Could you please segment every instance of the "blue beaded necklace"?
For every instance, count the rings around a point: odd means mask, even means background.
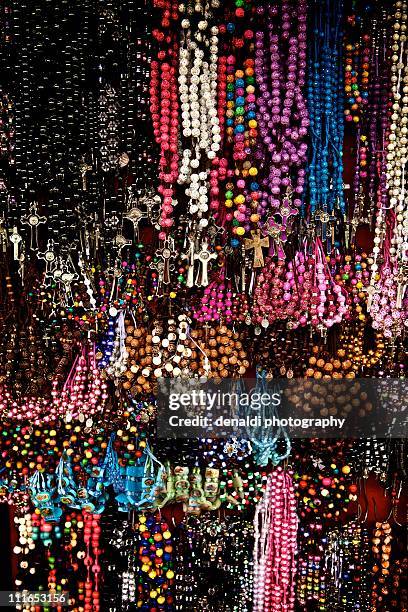
[[[344,117],[344,78],[342,69],[343,37],[342,24],[343,0],[328,0],[324,3],[319,0],[313,0],[313,28],[309,38],[307,97],[309,110],[311,143],[309,160],[307,168],[307,180],[303,197],[302,216],[317,224],[321,232],[322,240],[330,244],[331,237],[327,231],[327,223],[334,220],[337,215],[345,216],[345,202],[343,188],[343,163]]]
[[[246,431],[255,463],[261,467],[265,467],[269,464],[276,466],[288,458],[291,450],[291,443],[288,435],[285,429],[280,427],[265,428],[266,418],[270,419],[274,416],[279,417],[275,407],[271,403],[255,409],[251,403],[250,410],[251,414],[259,414],[261,424],[258,426],[247,427]],[[254,391],[258,397],[267,396],[272,397],[274,393],[278,391],[267,378],[267,372],[261,369],[257,369],[256,376],[256,385]],[[239,416],[244,417],[247,410],[246,408]],[[243,384],[240,389],[244,391]]]

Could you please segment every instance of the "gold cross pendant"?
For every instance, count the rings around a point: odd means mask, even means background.
[[[257,230],[252,230],[251,233],[252,239],[246,238],[244,241],[244,246],[245,250],[254,249],[254,253],[253,268],[258,268],[264,266],[264,259],[263,254],[262,247],[269,248],[269,237],[261,237],[261,232],[258,228]]]

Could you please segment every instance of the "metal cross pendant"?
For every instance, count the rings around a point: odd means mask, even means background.
[[[327,330],[326,326],[322,323],[319,323],[316,329],[319,331],[322,338],[322,339],[326,339],[327,337]]]
[[[6,253],[7,249],[7,232],[4,225],[5,225],[5,219],[1,217],[0,222],[0,244],[2,248],[3,253]]]
[[[164,260],[157,260],[153,261],[149,264],[149,268],[157,273],[157,283],[154,292],[157,297],[163,297],[162,284],[163,286],[164,269],[165,265]],[[171,271],[173,268],[173,266],[169,266]]]
[[[356,234],[357,230],[360,225],[360,218],[357,216],[353,216],[352,220],[351,220],[349,225],[351,226],[350,239],[350,243],[354,245],[354,241]]]
[[[64,286],[65,292],[68,298],[72,298],[71,284],[74,280],[78,280],[78,275],[74,272],[69,271],[67,264],[63,264],[62,269],[62,273],[60,277],[60,280]]]
[[[328,223],[330,219],[330,216],[328,212],[324,210],[318,210],[315,214],[314,219],[315,217],[315,220],[319,221],[323,224],[324,223]]]
[[[332,218],[328,212],[324,210],[318,210],[315,214],[314,218],[315,220],[321,223],[321,232],[322,240],[325,241],[327,236],[327,225]]]
[[[176,255],[176,252],[174,248],[174,240],[171,238],[167,238],[164,242],[162,248],[156,251],[156,255],[162,259],[164,264],[163,269],[163,283],[167,285],[170,284],[170,259]]]
[[[197,253],[193,255],[194,261],[199,261],[201,265],[199,271],[197,275],[196,282],[197,286],[201,286],[205,287],[209,285],[208,272],[208,265],[211,260],[217,259],[218,255],[215,253],[211,253],[208,249],[208,243],[204,241],[201,246],[201,250]]]
[[[288,226],[288,222],[289,218],[298,214],[298,209],[292,206],[291,201],[291,193],[288,193],[287,196],[283,200],[282,204],[277,212],[278,212],[282,219],[282,223],[285,227]]]
[[[396,278],[397,284],[397,293],[396,308],[402,308],[403,300],[407,289],[408,281],[408,265],[403,265]]]
[[[132,185],[128,189],[128,210],[124,216],[124,219],[127,219],[132,222],[134,230],[135,238],[138,241],[139,224],[142,218],[148,218],[153,224],[158,216],[153,214],[153,209],[156,205],[159,209],[161,200],[159,195],[154,195],[154,192],[148,192],[138,198],[133,194]],[[143,210],[144,206],[146,210]]]
[[[371,284],[367,287],[362,290],[368,294],[367,307],[367,312],[370,312],[372,305],[373,299],[376,292],[376,290],[375,286]]]
[[[49,277],[52,273],[53,265],[56,260],[56,255],[54,249],[54,242],[51,238],[47,243],[47,247],[45,251],[37,254],[38,259],[45,260],[46,263],[45,278]]]
[[[244,246],[245,250],[249,250],[253,249],[254,251],[253,268],[258,268],[264,266],[264,259],[263,254],[262,247],[269,247],[269,237],[261,237],[261,232],[258,228],[257,230],[251,230],[252,239],[246,238],[244,241]]]
[[[266,224],[263,229],[273,241],[269,245],[269,255],[272,256],[277,255],[279,259],[285,259],[286,257],[283,246],[283,243],[287,242],[286,225],[277,223],[273,217],[269,217]]]
[[[154,224],[157,220],[159,215],[159,211],[161,203],[161,199],[159,195],[151,191],[142,196],[139,201],[139,204],[145,206],[146,210],[147,218]],[[156,207],[157,209],[156,213],[153,213],[153,209]]]
[[[118,254],[120,254],[123,248],[132,244],[132,240],[128,240],[121,234],[117,234],[114,240],[115,244],[118,249]]]
[[[10,240],[13,244],[13,257],[15,261],[19,261],[20,258],[19,253],[19,244],[21,243],[22,239],[21,235],[18,232],[18,231],[17,227],[13,227],[12,233],[10,237]]]
[[[61,267],[61,259],[62,258],[58,257],[54,268],[52,273],[52,277],[57,284],[57,282],[59,283],[61,279],[61,274],[62,276],[63,271]]]
[[[38,251],[38,225],[46,223],[46,217],[41,217],[37,212],[37,203],[33,203],[30,207],[29,215],[21,218],[22,224],[29,225],[31,230],[30,243],[30,249],[34,251]]]
[[[87,172],[92,170],[92,165],[89,165],[83,158],[79,166],[79,170],[82,178],[82,190],[85,191],[87,190],[87,178],[86,176]]]
[[[123,217],[123,218],[129,220],[133,225],[135,240],[139,240],[139,224],[142,218],[146,218],[147,214],[142,211],[141,209],[136,206],[131,207]]]
[[[189,264],[186,283],[187,288],[192,288],[194,284],[194,271],[195,255],[194,250],[195,242],[193,238],[189,237],[188,242],[189,240],[189,248],[188,252],[185,257],[188,259],[188,266]]]

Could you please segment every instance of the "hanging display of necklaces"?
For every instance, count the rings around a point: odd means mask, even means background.
[[[178,555],[176,559],[176,610],[201,609],[210,612],[248,612],[252,609],[251,604],[252,586],[250,548],[253,541],[253,526],[250,522],[230,516],[225,516],[221,521],[216,515],[210,514],[197,518],[191,516],[180,526],[177,541]]]
[[[408,609],[406,581],[407,390],[405,381],[408,310],[408,44],[408,0],[4,0],[0,7],[0,485],[1,550],[8,572],[0,575],[0,591],[35,598],[17,609],[40,609],[35,599],[69,594],[65,607],[73,612],[341,612],[389,612]]]

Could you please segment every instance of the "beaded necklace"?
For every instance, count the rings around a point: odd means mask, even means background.
[[[291,474],[279,468],[269,475],[263,498],[256,507],[254,522],[255,527],[253,608],[254,612],[272,609],[284,609],[290,612],[295,609],[295,584],[294,577],[296,570],[296,562],[295,557],[297,550],[296,537],[297,539],[298,519],[296,513],[296,505],[292,478]]]
[[[83,346],[80,355],[76,356],[70,372],[64,383],[63,388],[59,390],[60,379],[56,376],[52,380],[51,397],[24,396],[15,401],[6,386],[0,388],[0,395],[2,402],[1,407],[3,412],[7,417],[18,421],[28,418],[34,423],[49,422],[59,417],[63,417],[67,420],[78,419],[82,420],[89,419],[92,425],[92,416],[101,411],[108,397],[106,384],[103,380],[102,376],[96,365],[94,352],[91,348]]]
[[[368,311],[373,314],[373,327],[382,330],[386,338],[398,337],[402,333],[401,318],[401,310],[406,309],[406,272],[405,267],[407,255],[404,221],[406,214],[405,196],[406,184],[406,145],[408,129],[406,123],[406,74],[408,70],[406,40],[407,3],[396,3],[393,26],[393,35],[391,77],[393,101],[386,156],[386,185],[389,195],[389,205],[381,204],[376,221],[373,255],[371,263],[371,280],[369,289]],[[377,265],[381,254],[384,262],[382,266]]]
[[[86,573],[85,586],[84,609],[85,612],[98,612],[100,608],[99,577],[101,570],[99,563],[99,557],[101,553],[99,543],[101,531],[100,522],[100,515],[96,514],[92,514],[84,513],[84,527],[83,538],[86,548],[86,554],[83,560]]]
[[[134,186],[137,197],[143,196],[146,192],[156,188],[157,178],[157,153],[154,141],[152,121],[149,108],[150,102],[148,83],[150,76],[150,65],[153,53],[152,25],[154,24],[151,0],[147,0],[142,3],[138,3],[133,0],[127,0],[127,18],[126,32],[123,38],[126,47],[127,73],[121,84],[121,150],[127,152],[130,158],[130,170],[134,173],[135,182]],[[136,132],[138,137],[133,137]]]
[[[157,605],[159,610],[170,611],[174,609],[173,603],[174,599],[172,594],[175,574],[174,570],[172,534],[167,523],[159,512],[155,514],[140,515],[134,523],[134,529],[137,533],[135,545],[137,597],[137,607],[145,611],[153,610]]]
[[[369,98],[369,107],[368,111],[369,117],[368,139],[370,163],[369,168],[369,177],[368,194],[369,198],[368,219],[371,227],[378,221],[374,217],[376,206],[380,211],[387,206],[386,179],[386,134],[389,124],[388,101],[389,97],[388,84],[388,73],[389,67],[387,43],[388,42],[387,13],[383,8],[378,18],[378,26],[375,22],[376,30],[373,35],[372,64],[373,77],[370,81]]]
[[[258,185],[257,180],[258,170],[252,153],[257,134],[255,81],[253,51],[253,39],[254,35],[252,21],[253,7],[250,2],[236,2],[237,8],[231,17],[227,15],[228,21],[222,31],[230,35],[230,45],[228,49],[226,72],[227,86],[225,120],[226,146],[231,158],[227,173],[227,181],[225,185],[225,212],[221,214],[222,223],[227,224],[231,229],[230,245],[234,249],[239,248],[241,244],[240,238],[250,231],[251,225],[250,216],[254,215],[251,222],[257,224],[257,197]]]
[[[383,609],[384,611],[389,591],[388,585],[390,578],[390,561],[392,549],[392,541],[393,539],[392,528],[389,522],[380,522],[376,521],[372,537],[372,549],[374,560],[374,564],[372,568],[373,580],[370,596],[370,605],[372,610]]]
[[[266,432],[264,426],[256,427],[246,427],[246,432],[251,448],[251,454],[256,464],[261,467],[265,467],[270,463],[274,466],[278,465],[288,458],[290,454],[291,448],[290,440],[286,431],[280,427],[275,429],[269,428]],[[261,395],[267,393],[273,395],[274,389],[267,379],[267,374],[266,370],[258,369],[256,375],[256,384],[254,392]],[[278,416],[276,410],[273,406],[263,406],[259,414],[263,423],[267,419],[272,419],[273,416]],[[242,410],[242,414],[238,410],[238,416],[244,417],[248,410],[254,415],[254,410],[250,406]]]
[[[331,273],[323,248],[321,240],[317,237],[309,249],[314,255],[308,256],[306,245],[303,251],[296,253],[293,263],[289,261],[285,272],[285,262],[279,258],[276,264],[270,257],[259,276],[254,295],[254,305],[252,317],[252,321],[256,324],[255,333],[260,333],[261,329],[258,324],[265,328],[275,321],[288,319],[292,328],[309,324],[318,329],[324,337],[327,329],[342,321],[348,310],[347,303],[347,293],[343,287],[335,281]]]
[[[327,541],[323,529],[322,523],[318,520],[308,525],[300,524],[299,535],[299,555],[297,564],[296,598],[298,603],[305,611],[310,602],[314,603],[317,602],[318,610],[324,610],[326,602],[327,588],[326,578],[323,568],[323,558],[325,547]]]
[[[178,177],[179,169],[178,137],[179,133],[179,109],[177,93],[178,50],[179,46],[178,37],[175,31],[179,16],[177,0],[154,0],[153,5],[162,10],[161,28],[153,29],[153,35],[159,46],[156,59],[151,62],[151,80],[150,85],[151,109],[155,139],[160,149],[159,176],[159,184],[158,191],[162,199],[162,204],[159,223],[161,228],[159,239],[164,241],[173,223],[172,215],[175,202],[173,199],[175,186]]]
[[[345,39],[345,49],[344,53],[345,67],[345,76],[344,83],[346,99],[345,120],[350,125],[353,141],[352,151],[354,171],[351,196],[354,206],[349,208],[350,214],[352,209],[352,217],[350,224],[352,229],[350,238],[353,246],[355,241],[356,231],[359,225],[368,220],[364,215],[366,208],[366,197],[368,181],[369,154],[368,127],[370,119],[368,113],[370,109],[369,102],[369,94],[373,77],[372,72],[373,68],[371,64],[374,54],[375,44],[367,30],[364,20],[353,14],[348,20],[351,25],[348,35]],[[373,28],[376,35],[377,20],[370,22],[370,32]]]
[[[314,21],[309,48],[307,95],[310,120],[311,143],[303,208],[303,215],[309,217],[309,222],[317,224],[323,242],[330,251],[333,241],[332,234],[327,232],[328,223],[334,224],[333,215],[345,215],[345,207],[343,185],[343,168],[342,153],[344,128],[342,54],[342,24],[343,4],[342,0],[332,2],[312,2]]]
[[[209,194],[209,162],[215,160],[220,147],[221,138],[216,98],[217,84],[218,38],[218,28],[213,22],[212,3],[196,2],[193,13],[189,5],[186,16],[181,22],[183,34],[180,50],[179,87],[182,115],[182,134],[184,138],[181,144],[183,152],[178,180],[182,185],[186,185],[186,194],[189,199],[189,211],[191,218],[191,231],[195,231],[196,221],[198,221],[198,230],[208,226]]]
[[[406,193],[408,186],[408,91],[408,47],[406,30],[408,22],[408,8],[406,2],[396,2],[395,19],[393,26],[393,50],[391,70],[391,77],[393,100],[389,140],[387,147],[387,186],[390,197],[390,205],[395,214],[392,219],[393,229],[389,253],[391,260],[396,266],[396,277],[397,285],[396,304],[397,308],[401,308],[407,286],[407,275],[406,266],[408,259],[408,209]]]
[[[176,573],[176,589],[175,610],[200,609],[210,612],[221,610],[228,612],[249,612],[251,608],[252,576],[249,552],[253,541],[253,524],[245,519],[227,515],[218,518],[213,515],[204,515],[198,519],[190,516],[181,524],[177,544]]]
[[[281,240],[287,240],[283,235],[289,231],[293,217],[301,204],[301,196],[304,189],[305,165],[307,157],[307,147],[305,140],[309,123],[306,102],[303,95],[306,64],[306,20],[307,2],[293,3],[285,1],[280,8],[271,5],[257,8],[257,15],[266,21],[267,29],[264,33],[262,22],[256,34],[255,71],[258,86],[260,90],[258,120],[260,137],[257,142],[256,157],[260,160],[261,184],[262,196],[258,203],[258,216],[265,221],[265,214],[269,213],[263,230],[276,241],[279,231]]]
[[[356,523],[349,524],[329,532],[327,536],[327,547],[324,554],[324,568],[327,578],[327,596],[326,605],[332,610],[353,610],[357,609],[368,610],[369,590],[369,574],[368,570],[369,556],[369,538],[367,529]]]
[[[18,527],[19,535],[19,544],[15,546],[14,551],[18,558],[18,572],[15,582],[18,592],[26,589],[31,591],[46,590],[56,592],[62,591],[66,581],[62,577],[59,581],[55,568],[56,556],[62,536],[60,526],[49,523],[35,513],[29,514],[15,518],[15,523]]]
[[[304,523],[311,523],[316,521],[318,517],[326,519],[340,523],[349,511],[349,504],[357,499],[356,494],[358,489],[355,483],[352,468],[348,463],[348,447],[347,442],[340,440],[334,442],[326,441],[318,445],[310,441],[293,441],[292,462],[297,468],[294,475],[296,496],[298,501],[299,516]]]
[[[65,515],[62,522],[63,530],[63,546],[65,554],[65,567],[66,575],[64,587],[70,594],[70,605],[80,604],[84,597],[83,590],[82,577],[79,572],[79,562],[85,555],[85,547],[82,536],[82,531],[84,528],[84,515],[80,512],[71,511]],[[77,595],[78,601],[75,600]]]

